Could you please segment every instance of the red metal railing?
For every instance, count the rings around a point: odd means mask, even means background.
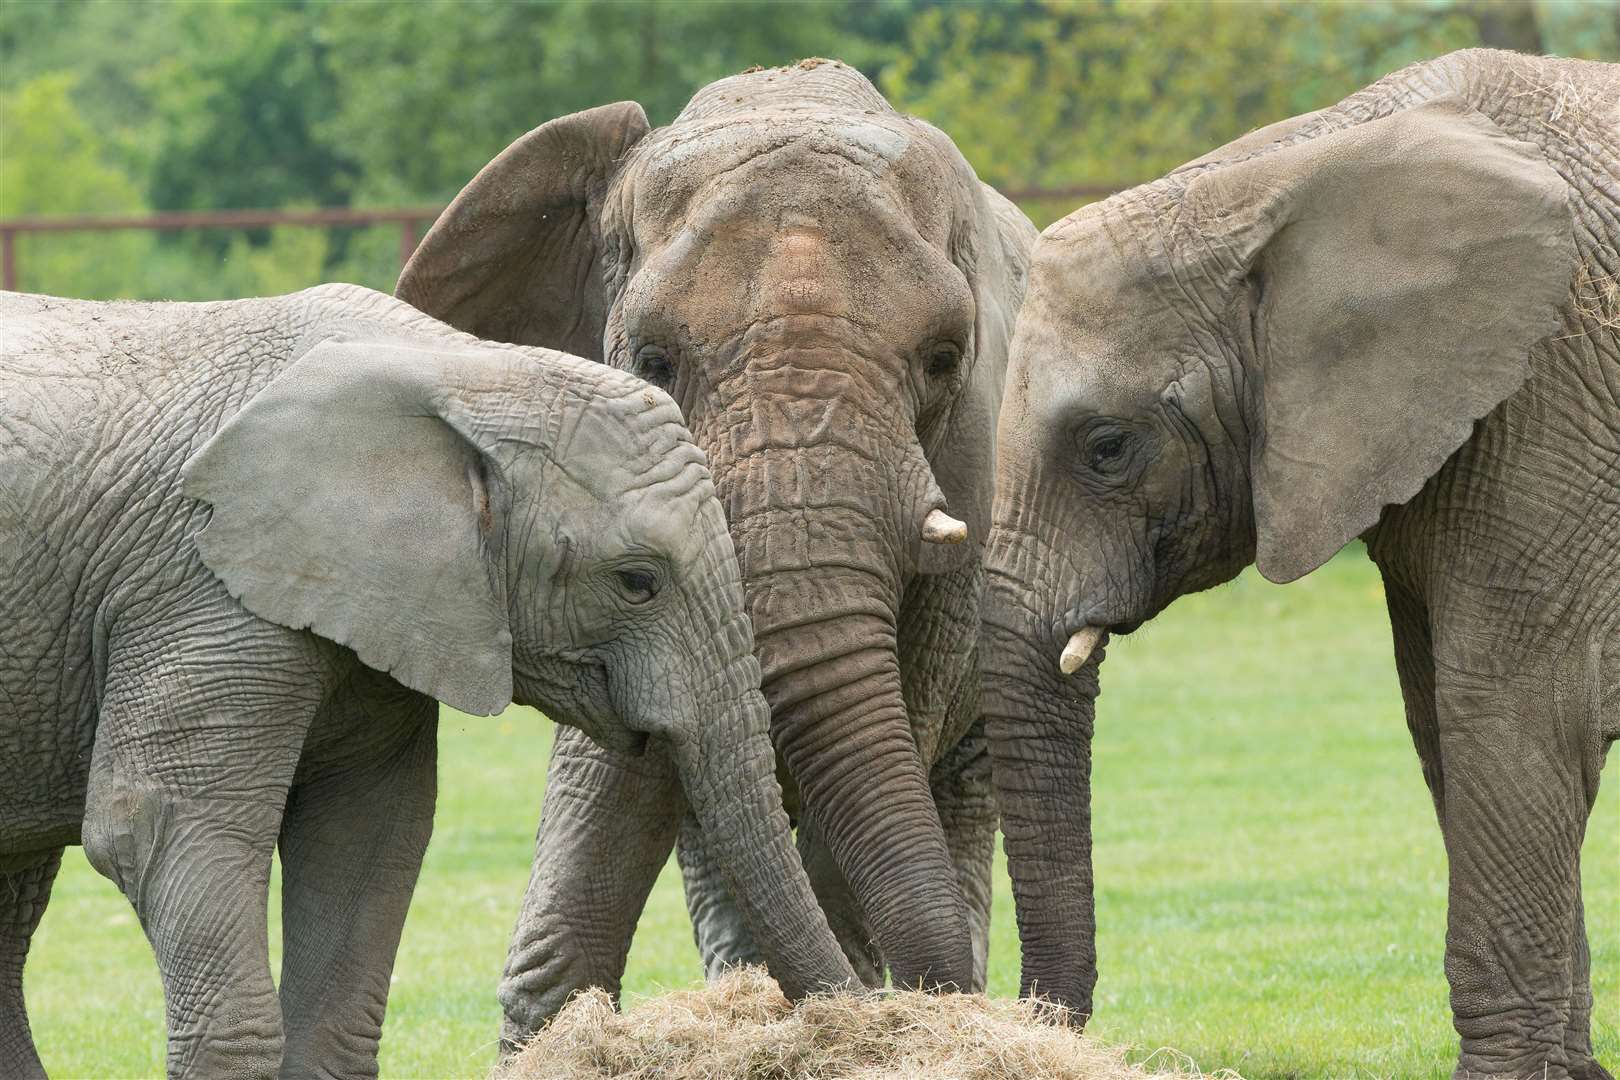
[[[399,257],[402,268],[413,252],[425,227],[437,218],[443,206],[377,209],[341,208],[306,210],[242,210],[170,212],[122,216],[66,216],[0,220],[0,288],[14,292],[18,287],[16,237],[25,233],[87,232],[137,229],[167,231],[201,228],[259,228],[281,226],[367,226],[397,224],[400,228]],[[1074,202],[1105,197],[1122,189],[1115,185],[1079,185],[1066,187],[1006,189],[1003,193],[1014,202],[1066,200]]]

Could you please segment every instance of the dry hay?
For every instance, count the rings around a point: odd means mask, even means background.
[[[1075,1080],[1128,1080],[1153,1075],[1148,1069],[1126,1064],[1123,1050],[1100,1045],[1038,1011],[1034,1003],[964,995],[930,995],[905,990],[882,995],[814,996],[793,1009],[761,968],[737,970],[704,989],[678,991],[640,1001],[621,1014],[604,991],[594,989],[578,995],[496,1075],[502,1080],[588,1080],[611,1077],[626,1080]],[[1180,1063],[1160,1060],[1161,1069]],[[1185,1069],[1175,1075],[1198,1076]]]
[[[1620,281],[1613,275],[1588,263],[1582,265],[1578,271],[1574,288],[1574,306],[1577,314],[1585,320],[1595,323],[1602,330],[1620,330]]]

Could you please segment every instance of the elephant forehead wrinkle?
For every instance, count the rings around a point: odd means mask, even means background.
[[[913,143],[907,121],[899,117],[879,119],[778,114],[762,111],[728,118],[693,129],[665,129],[670,133],[645,150],[649,179],[659,179],[692,189],[704,188],[767,168],[793,174],[820,160],[824,165],[855,169],[869,177],[883,177],[899,163]],[[793,160],[781,162],[771,160],[779,155]]]
[[[1153,409],[1161,390],[1178,376],[1189,358],[1200,353],[1193,325],[1166,302],[1160,284],[1144,278],[1101,230],[1051,248],[1038,263],[1020,320],[1014,362],[1018,374],[1013,384],[1031,409],[1052,410],[1062,399],[1119,416]]]
[[[900,160],[913,143],[909,133],[899,128],[894,124],[868,121],[846,121],[832,126],[830,134],[841,145],[858,148],[868,162],[881,162],[885,165],[892,165]]]
[[[713,493],[704,486],[672,483],[652,486],[628,497],[622,505],[618,525],[621,543],[628,549],[644,548],[663,555],[680,567],[695,564],[709,540],[711,528],[724,528],[719,520],[706,523],[705,505]]]
[[[668,134],[638,149],[630,186],[635,193],[631,209],[637,236],[655,237],[667,235],[668,224],[680,219],[710,232],[717,217],[734,216],[763,221],[772,206],[810,199],[832,206],[847,199],[828,199],[833,191],[848,196],[854,189],[870,185],[888,170],[886,165],[874,169],[848,148],[820,134],[820,125],[808,127],[765,115],[746,122],[727,122],[694,132],[665,129]]]

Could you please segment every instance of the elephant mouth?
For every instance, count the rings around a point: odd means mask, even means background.
[[[1117,618],[1116,613],[1098,611],[1094,609],[1072,609],[1056,619],[1053,624],[1054,638],[1059,643],[1069,640],[1079,631],[1090,628],[1109,637],[1131,635],[1152,618],[1153,614],[1130,618]]]
[[[1138,629],[1145,620],[1137,619],[1120,622],[1086,622],[1076,625],[1074,629],[1066,635],[1066,641],[1059,658],[1059,670],[1063,676],[1071,676],[1095,657],[1100,660],[1102,647],[1115,636],[1126,636]]]

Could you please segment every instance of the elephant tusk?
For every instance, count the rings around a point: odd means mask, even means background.
[[[1088,625],[1076,630],[1071,636],[1061,655],[1059,666],[1063,675],[1072,675],[1085,663],[1095,649],[1106,628]]]
[[[968,535],[968,528],[965,523],[952,517],[941,509],[935,508],[928,513],[922,525],[922,538],[925,542],[941,544],[958,544],[966,540]]]

